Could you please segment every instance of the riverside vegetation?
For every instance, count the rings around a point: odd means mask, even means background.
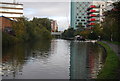
[[[28,19],[24,17],[22,18],[17,19],[17,20],[16,22],[12,22],[12,29],[14,30],[12,30],[14,33],[14,35],[11,35],[7,33],[3,32],[2,35],[2,45],[4,46],[8,46],[13,45],[18,43],[32,41],[38,39],[46,39],[44,40],[48,39],[47,40],[51,39],[51,34],[50,30],[51,32],[51,27],[50,22],[51,20],[47,18],[33,18],[33,20],[28,21]]]
[[[104,22],[100,23],[102,24],[96,23],[96,24],[93,28],[89,30],[90,29],[85,29],[80,23],[79,26],[76,31],[72,28],[68,28],[70,29],[66,30],[62,33],[62,37],[65,39],[72,38],[77,35],[79,35],[83,36],[87,39],[89,39],[98,40],[96,39],[102,40],[113,43],[119,45],[120,45],[120,34],[119,29],[120,31],[120,24],[119,26],[120,20],[120,1],[113,3],[112,6],[113,8],[112,9],[105,12],[104,13],[105,17]],[[100,79],[115,79],[119,78],[119,74],[120,62],[118,57],[116,53],[107,45],[101,42],[98,42],[98,44],[102,45],[106,50],[107,56],[104,67],[102,69],[99,74],[97,78]],[[71,37],[70,35],[71,33]]]
[[[119,29],[120,31],[120,24],[119,26],[120,20],[120,12],[119,14],[120,10],[120,1],[118,2],[116,2],[112,4],[113,7],[114,8],[105,12],[104,13],[105,17],[104,22],[100,23],[102,24],[96,23],[96,25],[91,28],[93,29],[87,29],[83,27],[81,23],[78,24],[78,27],[75,31],[73,28],[69,28],[69,29],[64,31],[62,34],[62,38],[72,38],[77,35],[79,35],[83,36],[87,39],[95,39],[93,40],[99,39],[109,41],[119,42],[120,38],[119,34],[120,35]]]

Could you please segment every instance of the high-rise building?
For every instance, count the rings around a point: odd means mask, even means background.
[[[15,19],[13,18],[18,18],[23,16],[23,4],[16,3],[12,3],[0,2],[0,16],[4,16],[12,19],[12,18]]]
[[[114,2],[112,1],[93,1],[92,3],[87,10],[88,12],[88,23],[87,27],[92,27],[96,24],[94,23],[100,23],[104,21],[105,15],[104,17],[104,12],[109,9],[110,9],[110,5]]]
[[[91,2],[71,2],[71,27],[75,29],[77,29],[78,26],[81,25],[85,27],[86,27],[87,21],[87,9],[90,5]]]
[[[78,0],[76,1],[72,1],[71,4],[71,26],[69,27],[76,29],[81,26],[85,27],[83,28],[87,28],[87,27],[95,25],[96,21],[98,22],[102,22],[104,18],[103,13],[105,11],[110,8],[107,7],[112,3],[113,3],[113,0],[87,0],[89,1],[83,0]]]

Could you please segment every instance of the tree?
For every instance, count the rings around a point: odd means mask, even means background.
[[[31,22],[37,23],[35,24],[41,28],[42,27],[46,27],[47,30],[51,31],[51,20],[47,18],[33,18],[33,21]]]
[[[20,18],[18,18],[17,21],[16,21],[12,23],[14,32],[15,32],[16,37],[20,40],[25,40],[26,38],[26,25],[25,27],[26,18],[22,17]]]
[[[118,2],[116,2],[112,4],[113,8],[113,9],[110,10],[105,12],[105,17],[103,25],[102,23],[103,29],[104,34],[103,37],[105,40],[118,41],[120,40],[120,36],[119,38],[120,32],[119,33],[120,27],[119,25],[120,21],[120,12],[119,14],[120,10],[120,1]]]
[[[74,36],[74,32],[76,31],[72,28],[68,28],[70,29],[64,31],[62,34],[62,38],[73,38]]]
[[[81,24],[83,23],[78,23],[77,28],[77,30],[83,31],[85,29],[83,25]]]

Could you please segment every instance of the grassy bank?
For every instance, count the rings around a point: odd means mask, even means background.
[[[113,44],[120,45],[120,42],[110,41],[106,41]]]
[[[97,78],[100,79],[117,79],[119,74],[119,71],[118,71],[120,67],[120,63],[119,59],[115,53],[109,46],[104,43],[100,42],[96,42],[101,45],[106,49],[107,55],[106,61],[103,68],[102,69]]]

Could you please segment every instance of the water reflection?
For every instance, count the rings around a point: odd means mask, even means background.
[[[80,42],[70,41],[58,39],[55,39],[50,41],[46,40],[41,40],[28,43],[27,44],[17,45],[8,49],[3,49],[2,64],[3,68],[3,79],[81,79],[96,78],[97,73],[98,75],[99,70],[102,66],[104,61],[104,52],[102,48],[95,44],[89,43]]]
[[[19,45],[12,47],[9,49],[3,51],[3,79],[56,79],[69,79],[69,56],[70,54],[68,48],[69,50],[70,41],[60,40],[56,40],[48,41],[42,40],[44,41],[37,41],[29,43],[30,44]]]
[[[87,65],[87,61],[86,63],[87,59],[86,61],[87,57],[87,52],[86,54],[87,50],[87,43],[76,42],[72,42],[71,44],[71,48],[70,63],[70,79],[86,79],[87,77],[88,72],[87,71],[86,67]]]
[[[5,73],[2,75],[6,76],[11,75],[13,77],[14,77],[19,74],[20,71],[21,73],[24,64],[26,63],[24,62],[25,56],[25,47],[23,47],[20,45],[18,46],[16,46],[5,51],[4,49],[3,51],[2,60],[2,64],[3,68],[1,69],[3,69],[3,73]]]
[[[97,76],[104,63],[105,57],[105,52],[102,47],[101,47],[96,44],[92,43],[88,43],[82,42],[74,41],[72,42],[70,47],[71,47],[70,62],[70,79],[90,79],[97,78]]]
[[[44,61],[49,57],[49,53],[46,53],[49,51],[50,47],[50,41],[45,41],[41,40],[39,41],[31,42],[27,44],[21,44],[11,47],[12,48],[3,49],[2,61],[3,71],[3,79],[4,77],[7,78],[17,78],[17,76],[22,75],[23,72],[22,72],[25,65],[31,61],[33,62],[38,59],[41,60],[39,59],[44,59]]]
[[[89,75],[90,73],[89,78],[97,78],[98,73],[99,73],[102,68],[105,61],[106,55],[105,50],[101,47],[96,44],[92,43],[89,43],[88,46],[88,61],[89,73]]]

